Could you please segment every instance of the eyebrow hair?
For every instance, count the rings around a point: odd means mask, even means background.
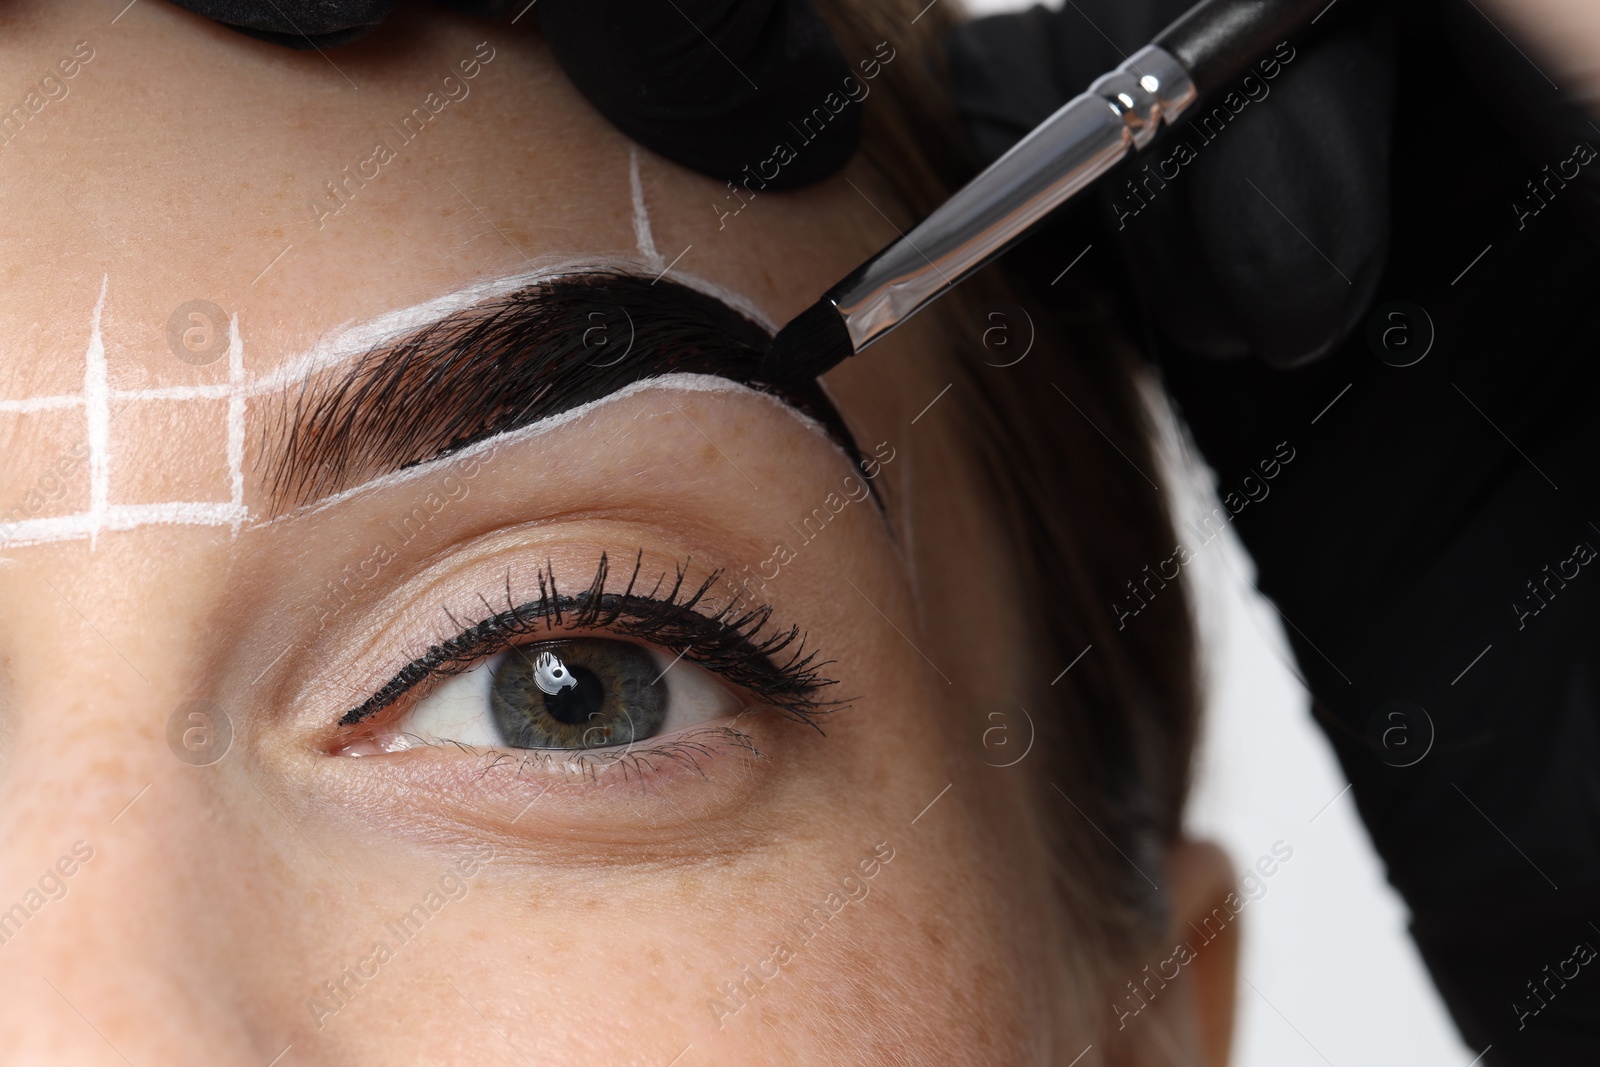
[[[773,394],[814,420],[859,464],[862,455],[839,413],[816,381],[770,385],[756,377],[769,332],[721,300],[674,282],[598,270],[550,279],[447,317],[308,378],[267,424],[268,446],[263,452],[267,486],[275,503],[293,505],[311,502],[360,480],[427,462],[606,396],[639,381],[669,373],[714,374]]]

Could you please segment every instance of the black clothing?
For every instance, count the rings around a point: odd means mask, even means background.
[[[1444,4],[1355,14],[1237,95],[1237,111],[1200,130],[1183,121],[1011,260],[1042,291],[1061,263],[1089,242],[1117,253],[1100,260],[1218,480],[1224,511],[1257,562],[1260,590],[1280,608],[1319,723],[1336,751],[1389,876],[1413,912],[1412,933],[1465,1039],[1493,1065],[1600,1062],[1600,846],[1600,261],[1591,235],[1600,180],[1600,133],[1476,12]],[[949,43],[957,91],[983,162],[1146,40],[1185,5],[1080,3],[969,24]],[[1185,139],[1193,156],[1149,179],[1151,161],[1172,160]],[[1294,464],[1270,465],[1286,442]]]

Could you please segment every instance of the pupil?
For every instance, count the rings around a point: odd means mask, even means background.
[[[576,684],[565,687],[555,694],[539,694],[544,700],[546,711],[559,722],[569,725],[582,725],[588,723],[599,714],[605,699],[604,688],[595,673],[581,666],[567,666]],[[551,672],[559,677],[560,671]]]

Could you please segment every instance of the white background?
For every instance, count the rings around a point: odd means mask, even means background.
[[[1207,717],[1188,822],[1192,832],[1220,841],[1242,870],[1282,840],[1295,852],[1266,883],[1267,892],[1240,913],[1244,940],[1234,1060],[1237,1067],[1467,1067],[1478,1055],[1462,1043],[1406,932],[1408,911],[1387,882],[1346,788],[1347,782],[1311,716],[1307,696],[1289,665],[1292,661],[1278,615],[1253,589],[1254,567],[1230,527],[1185,569],[1196,605],[1206,668]],[[1210,510],[1211,477],[1196,454],[1172,434],[1167,464],[1179,493],[1179,517]],[[965,0],[974,15],[1032,6],[1004,0]]]

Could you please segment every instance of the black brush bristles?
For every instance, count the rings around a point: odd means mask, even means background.
[[[781,329],[766,346],[759,378],[773,385],[815,379],[855,353],[843,316],[831,300],[825,297],[802,313]]]

